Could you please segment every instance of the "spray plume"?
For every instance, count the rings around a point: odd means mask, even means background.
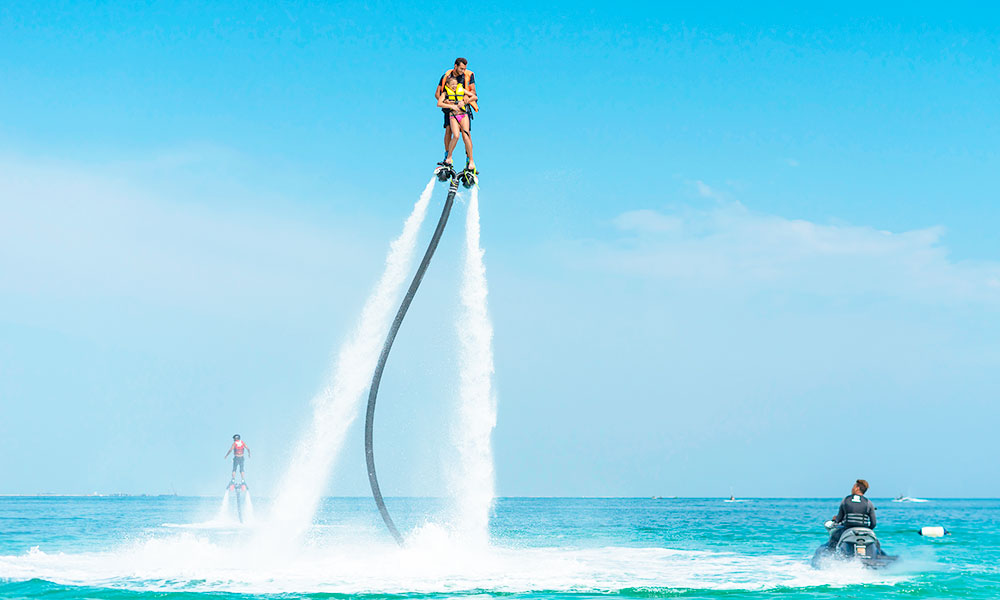
[[[489,520],[495,494],[494,468],[491,441],[491,435],[496,423],[496,401],[492,384],[494,369],[492,342],[493,328],[487,310],[487,283],[480,238],[478,190],[478,185],[472,189],[467,215],[464,266],[461,287],[461,311],[458,323],[460,351],[459,411],[452,434],[459,454],[451,484],[455,507],[454,530],[467,544],[484,545],[489,544]]]
[[[313,398],[314,415],[311,423],[296,447],[272,508],[267,533],[270,544],[297,539],[310,527],[334,462],[343,444],[347,429],[356,417],[359,401],[367,386],[379,354],[380,343],[388,328],[396,301],[413,258],[418,232],[424,219],[435,182],[433,177],[426,186],[405,223],[402,233],[390,246],[384,272],[365,304],[355,331],[339,350],[332,378],[320,393]]]

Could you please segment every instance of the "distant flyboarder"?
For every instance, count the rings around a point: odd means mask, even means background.
[[[244,462],[245,458],[244,453],[249,454],[249,446],[242,440],[240,434],[233,435],[233,441],[224,458],[228,458],[229,454],[233,452],[232,484],[235,484],[235,477],[238,468],[241,475],[241,481],[245,484]]]
[[[475,175],[477,173],[473,156],[473,147],[471,139],[471,123],[474,111],[478,111],[476,87],[474,73],[467,69],[467,60],[461,57],[456,59],[454,67],[441,76],[435,94],[435,98],[443,112],[445,133],[444,141],[445,151],[445,159],[439,164],[451,167],[453,163],[452,155],[459,138],[463,138],[467,160],[466,170]]]
[[[842,500],[837,514],[832,520],[837,527],[831,531],[831,536],[828,544],[828,548],[835,548],[845,530],[852,528],[862,527],[870,529],[874,529],[876,525],[875,507],[871,501],[864,496],[870,486],[865,479],[858,479],[852,488],[851,493]]]

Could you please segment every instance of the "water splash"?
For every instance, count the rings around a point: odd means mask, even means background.
[[[272,554],[241,539],[213,542],[206,535],[189,533],[132,542],[110,552],[46,553],[36,547],[22,555],[0,555],[0,580],[27,581],[36,579],[69,585],[156,592],[265,594],[424,595],[435,598],[450,598],[460,595],[493,595],[526,594],[549,597],[556,594],[585,595],[611,594],[665,596],[685,590],[719,590],[752,591],[856,585],[894,585],[908,581],[905,573],[872,571],[857,565],[845,565],[832,570],[813,570],[802,557],[778,554],[762,556],[660,548],[605,547],[593,548],[492,546],[475,551],[453,545],[446,534],[427,531],[404,548],[357,539],[295,555]]]
[[[224,522],[230,520],[230,488],[227,486],[220,505],[215,521],[220,522]]]
[[[494,369],[492,342],[493,330],[487,308],[488,289],[480,239],[478,186],[472,189],[467,215],[464,265],[461,287],[461,310],[457,326],[460,343],[460,372],[459,389],[460,401],[452,435],[458,454],[458,460],[452,473],[450,485],[454,500],[454,533],[467,544],[486,545],[489,541],[489,520],[495,494],[494,468],[491,441],[491,435],[496,423],[496,401],[492,384]]]
[[[272,508],[268,525],[264,531],[269,543],[291,542],[301,536],[311,524],[334,462],[342,446],[347,429],[357,415],[359,401],[369,382],[400,291],[406,279],[416,246],[417,234],[424,219],[436,179],[432,178],[426,186],[405,223],[401,234],[391,245],[386,260],[385,271],[365,304],[354,333],[343,345],[338,354],[333,375],[329,383],[313,400],[314,413],[312,422],[296,447]]]
[[[244,523],[252,524],[256,521],[255,516],[253,504],[251,498],[250,492],[245,490],[244,495],[245,499],[244,500],[245,504],[244,513]]]

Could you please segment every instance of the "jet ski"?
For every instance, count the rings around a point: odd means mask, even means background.
[[[882,550],[876,535],[871,528],[864,527],[854,527],[844,530],[835,548],[830,548],[825,542],[815,552],[811,562],[813,568],[821,569],[837,563],[854,562],[868,568],[882,568],[893,564],[900,557],[888,555]],[[829,534],[839,527],[832,521],[826,521],[825,526]]]

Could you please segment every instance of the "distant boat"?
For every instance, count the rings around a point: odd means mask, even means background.
[[[918,503],[924,503],[929,501],[921,498],[907,496],[900,494],[891,501],[895,502],[899,502]]]
[[[729,498],[724,500],[724,502],[730,503],[737,502],[741,502],[741,500],[735,498],[735,496],[731,494]]]

